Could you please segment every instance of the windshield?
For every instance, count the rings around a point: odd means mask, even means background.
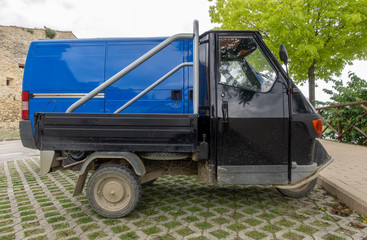
[[[219,64],[220,78],[219,83],[223,84],[255,91],[266,92],[270,90],[276,79],[276,73],[262,52],[253,38],[249,37],[238,38],[221,38],[220,41],[220,66]]]

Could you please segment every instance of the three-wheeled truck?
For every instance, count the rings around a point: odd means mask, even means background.
[[[22,98],[22,119],[19,124],[23,146],[40,150],[41,175],[55,170],[79,167],[79,176],[73,194],[82,193],[89,171],[93,171],[86,186],[86,194],[90,204],[96,212],[105,217],[118,218],[131,213],[138,204],[141,194],[141,184],[151,183],[161,176],[169,174],[196,174],[200,181],[210,184],[226,185],[239,184],[272,184],[284,195],[292,197],[302,197],[314,188],[319,172],[333,161],[316,138],[320,137],[322,123],[318,114],[292,81],[262,40],[261,33],[254,31],[211,31],[198,35],[198,22],[194,20],[194,32],[165,38],[58,40],[44,40],[31,42],[25,67]],[[281,47],[280,54],[283,61],[288,60],[285,48]]]

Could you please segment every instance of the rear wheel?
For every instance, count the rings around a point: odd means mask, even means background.
[[[126,216],[136,208],[141,196],[141,185],[136,175],[128,168],[120,165],[111,164],[102,167],[96,170],[91,176],[88,182],[86,190],[87,198],[92,208],[99,214],[108,218],[118,218]]]
[[[288,197],[296,198],[300,198],[305,196],[313,190],[317,182],[317,178],[297,188],[291,189],[285,189],[277,188],[278,191],[282,194]]]

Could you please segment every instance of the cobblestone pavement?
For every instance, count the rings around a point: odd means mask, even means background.
[[[349,206],[349,207],[354,209],[360,214],[367,216],[367,157],[366,159],[367,151],[367,147],[358,145],[341,143],[325,140],[321,140],[321,142],[328,152],[331,155],[335,157],[334,162],[320,173],[319,181],[321,186],[322,186],[327,190]]]
[[[309,196],[299,199],[292,199],[281,196],[275,189],[269,186],[244,186],[222,187],[206,185],[198,182],[196,177],[188,176],[163,177],[150,186],[144,186],[142,199],[136,210],[129,217],[114,220],[101,217],[91,210],[85,195],[72,197],[73,188],[78,174],[72,171],[59,171],[39,178],[39,161],[37,157],[21,160],[0,162],[0,239],[190,239],[335,239],[364,239],[367,235],[367,220],[346,208],[321,188],[316,188]]]

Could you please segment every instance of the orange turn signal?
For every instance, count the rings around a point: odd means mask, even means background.
[[[313,120],[312,123],[314,128],[317,133],[317,134],[321,135],[322,133],[322,120],[318,119],[317,120]]]

